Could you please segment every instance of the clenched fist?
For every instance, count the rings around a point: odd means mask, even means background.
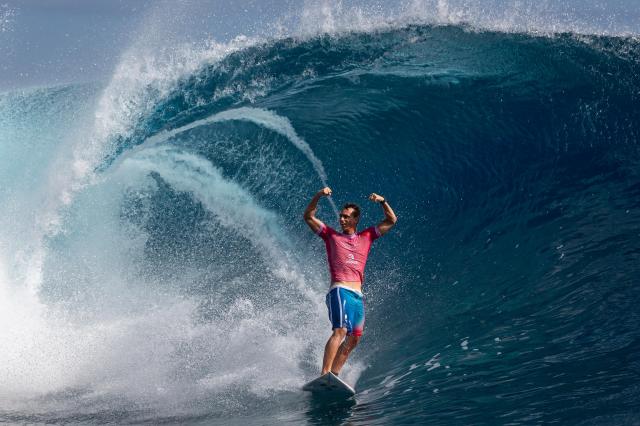
[[[324,196],[329,196],[332,194],[332,190],[328,187],[326,187],[322,189],[318,192],[319,195]]]
[[[369,200],[373,202],[379,203],[384,201],[385,199],[385,198],[375,193],[373,193],[369,196]]]

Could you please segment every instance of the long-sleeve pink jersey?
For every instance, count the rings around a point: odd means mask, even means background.
[[[369,251],[374,240],[381,236],[377,227],[370,227],[360,232],[350,235],[337,232],[334,229],[323,224],[317,234],[324,240],[326,248],[329,267],[332,282],[337,282],[341,281],[350,282],[364,282],[364,271]]]

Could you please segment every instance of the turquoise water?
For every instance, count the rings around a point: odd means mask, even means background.
[[[140,57],[125,57],[109,82],[10,92],[0,95],[0,192],[3,198],[0,256],[0,347],[0,420],[10,422],[292,424],[634,424],[638,422],[639,336],[638,332],[640,191],[638,136],[640,127],[640,45],[632,38],[564,34],[542,36],[483,31],[463,26],[401,25],[380,30],[253,42],[238,40],[221,53],[213,47],[186,55],[178,72],[171,63],[140,66]],[[398,226],[373,245],[366,274],[367,323],[364,338],[343,373],[358,392],[354,400],[329,406],[298,390],[318,373],[324,343],[330,332],[323,303],[329,278],[321,242],[308,230],[300,217],[311,196],[326,183],[334,189],[333,203],[358,202],[363,208],[362,226],[382,220],[381,210],[365,199],[371,191],[385,195],[398,215]],[[319,217],[337,227],[334,205],[323,199]]]

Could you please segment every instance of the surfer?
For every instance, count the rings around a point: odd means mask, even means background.
[[[369,200],[382,206],[386,218],[376,226],[368,228],[360,232],[356,232],[361,210],[356,204],[347,203],[340,212],[339,221],[342,232],[337,232],[316,218],[317,205],[321,197],[330,196],[332,192],[329,187],[325,187],[315,194],[304,213],[304,219],[313,232],[324,239],[331,278],[331,284],[326,299],[326,303],[333,331],[325,346],[321,375],[331,372],[337,376],[352,350],[356,347],[363,332],[365,318],[362,288],[366,261],[372,242],[389,231],[395,224],[398,219],[384,197],[374,193],[369,196]]]

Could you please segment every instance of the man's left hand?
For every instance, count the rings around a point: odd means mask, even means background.
[[[378,203],[384,201],[384,197],[381,196],[375,193],[373,193],[369,196],[369,200]]]

